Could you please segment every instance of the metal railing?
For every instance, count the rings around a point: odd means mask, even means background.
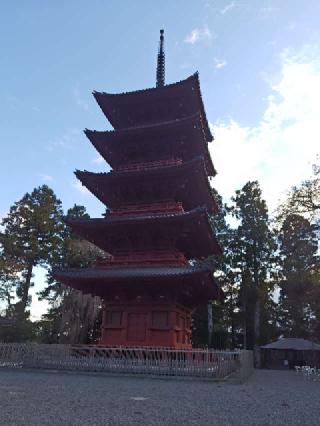
[[[197,349],[179,350],[160,348],[132,348],[110,347],[58,345],[38,344],[23,344],[14,343],[10,344],[0,344],[0,367],[53,369],[66,370],[87,371],[153,375],[164,376],[182,376],[216,378],[221,379],[233,374],[238,377],[246,376],[250,370],[250,361],[253,357],[248,356],[249,351],[221,351]],[[247,361],[249,368],[245,365]]]

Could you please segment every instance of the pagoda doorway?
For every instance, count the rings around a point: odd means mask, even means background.
[[[143,343],[141,342],[146,342],[147,332],[148,321],[147,314],[145,313],[139,313],[133,312],[135,313],[128,313],[127,338],[128,341]]]

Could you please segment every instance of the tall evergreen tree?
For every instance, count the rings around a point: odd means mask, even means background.
[[[2,224],[4,228],[0,235],[0,240],[3,254],[7,260],[13,263],[21,269],[21,276],[16,290],[19,300],[15,307],[15,312],[18,322],[22,322],[28,318],[27,306],[30,304],[30,296],[29,292],[32,284],[33,269],[37,266],[47,266],[54,261],[59,256],[62,239],[62,230],[63,232],[61,202],[56,197],[53,191],[46,184],[33,190],[31,194],[27,193],[17,202],[11,207],[8,215],[3,219]]]
[[[317,272],[319,267],[319,259],[317,255],[318,245],[318,241],[316,233],[316,227],[309,222],[306,218],[296,214],[291,214],[285,220],[282,226],[280,237],[280,248],[283,278],[280,284],[281,291],[280,293],[279,308],[280,323],[282,331],[285,335],[295,337],[305,337],[312,334],[312,325],[320,310],[320,300],[315,297],[319,284]]]
[[[234,259],[234,270],[239,272],[241,275],[240,285],[241,289],[241,304],[243,316],[244,344],[245,347],[251,348],[262,343],[261,336],[267,334],[263,331],[268,323],[268,305],[271,297],[273,286],[272,274],[274,265],[274,260],[275,243],[273,234],[270,228],[267,206],[263,199],[260,187],[258,181],[248,181],[241,190],[236,191],[236,195],[233,198],[234,205],[232,209],[232,213],[239,222],[234,238],[232,248]]]

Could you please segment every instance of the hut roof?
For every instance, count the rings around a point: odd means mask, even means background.
[[[308,340],[300,338],[279,338],[281,339],[266,345],[260,347],[263,349],[272,349],[293,350],[320,350],[320,345]]]

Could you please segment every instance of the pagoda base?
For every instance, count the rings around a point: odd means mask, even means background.
[[[180,305],[172,304],[120,304],[105,304],[104,307],[102,325],[102,334],[99,344],[105,346],[144,347],[162,347],[180,349],[189,349],[192,347],[191,342],[191,309]]]

